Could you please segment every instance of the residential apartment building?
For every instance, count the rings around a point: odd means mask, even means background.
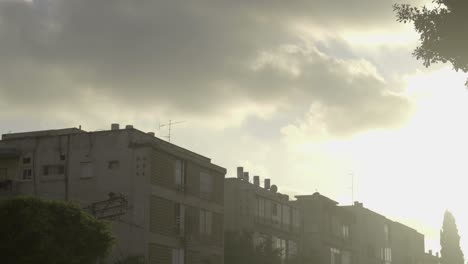
[[[273,248],[280,249],[282,254],[283,262],[287,263],[298,256],[299,248],[299,241],[301,229],[301,217],[299,209],[295,204],[290,201],[288,196],[277,192],[277,187],[271,184],[269,179],[265,179],[263,188],[260,185],[260,180],[259,176],[254,176],[252,183],[249,179],[249,173],[243,171],[243,167],[238,167],[237,178],[225,178],[225,231],[241,232],[245,231],[253,233],[254,239],[254,243],[259,243],[269,238],[272,240]]]
[[[295,196],[297,200],[294,202],[302,213],[303,231],[301,237],[302,252],[301,257],[302,263],[318,263],[343,264],[360,263],[358,262],[352,262],[354,255],[352,245],[353,234],[350,227],[354,224],[354,220],[350,212],[339,206],[337,202],[317,192],[311,195],[301,195]]]
[[[16,195],[29,195],[49,199],[72,201],[90,209],[99,217],[116,215],[121,217],[112,221],[112,230],[117,239],[117,244],[110,258],[123,255],[144,257],[148,263],[169,264],[223,264],[223,221],[224,177],[227,170],[212,163],[210,159],[155,137],[153,133],[145,133],[130,126],[121,129],[117,124],[113,124],[111,130],[90,132],[75,128],[21,133],[3,134],[0,143],[0,197],[10,197]],[[113,197],[122,197],[125,201],[125,207],[121,206],[112,211],[97,210],[100,205],[109,201],[109,195]]]
[[[425,251],[424,246],[424,235],[407,226],[389,219],[384,216],[379,214],[364,207],[362,203],[356,202],[351,206],[341,206],[352,213],[352,217],[354,222],[350,229],[352,234],[353,253],[354,251],[353,263],[368,264],[380,263],[387,264],[395,263],[398,264],[423,264]]]
[[[440,257],[438,252],[437,251],[434,255],[432,251],[433,250],[429,250],[428,252],[424,254],[424,264],[440,264],[441,262]]]
[[[424,242],[424,236],[415,230],[407,226],[389,219],[364,207],[362,203],[357,202],[351,206],[341,206],[335,201],[317,192],[311,195],[298,195],[294,202],[302,213],[303,230],[300,242],[301,248],[301,263],[340,264],[420,264],[425,263]]]

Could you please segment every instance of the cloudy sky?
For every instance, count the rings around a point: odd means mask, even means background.
[[[82,126],[86,130],[110,129],[110,123],[132,124],[143,131],[154,131],[162,137],[168,132],[157,126],[170,120],[185,122],[173,127],[172,142],[212,158],[214,162],[228,169],[228,176],[234,176],[236,166],[241,165],[253,175],[271,178],[280,191],[292,195],[320,192],[344,204],[351,204],[351,174],[354,174],[354,197],[367,207],[413,227],[426,235],[427,249],[439,250],[438,237],[444,210],[454,211],[462,237],[463,248],[468,255],[468,213],[462,201],[467,199],[463,179],[468,173],[464,150],[468,149],[468,124],[464,121],[468,108],[468,92],[463,86],[466,76],[455,72],[448,65],[439,65],[426,69],[410,55],[419,40],[411,25],[397,24],[392,9],[393,0],[299,0],[295,1],[265,0],[214,1],[150,0],[129,1],[125,0],[0,0],[0,133]],[[406,4],[424,5],[424,0],[405,0]]]

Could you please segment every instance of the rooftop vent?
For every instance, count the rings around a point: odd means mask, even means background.
[[[126,127],[124,128],[129,129],[133,129],[133,125],[126,125]]]
[[[244,181],[249,182],[249,172],[243,172],[243,179]]]
[[[238,168],[237,166],[237,178],[242,179],[243,177],[243,167],[239,166]]]
[[[154,137],[155,135],[155,133],[153,132],[148,132],[147,134]]]
[[[270,179],[265,179],[264,182],[264,188],[268,190],[270,189],[270,183],[271,183]]]
[[[254,185],[259,186],[260,186],[260,177],[259,176],[255,176],[254,175],[253,180]]]
[[[119,124],[118,123],[115,123],[111,124],[111,130],[119,130],[120,128],[119,129]]]

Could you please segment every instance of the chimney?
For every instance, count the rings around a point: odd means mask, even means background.
[[[242,179],[243,177],[243,167],[237,167],[237,177],[238,179]]]
[[[270,190],[270,182],[271,184],[270,179],[265,179],[264,182],[264,188],[268,190],[269,188]]]
[[[147,134],[154,137],[155,135],[155,133],[153,132],[148,132]]]
[[[255,176],[254,175],[253,180],[254,185],[259,186],[260,186],[260,177],[259,176]]]
[[[111,124],[111,130],[119,130],[119,124],[118,123],[115,123]]]
[[[126,125],[126,127],[124,128],[129,129],[133,129],[133,125]]]
[[[243,172],[243,177],[244,181],[249,182],[249,172]]]

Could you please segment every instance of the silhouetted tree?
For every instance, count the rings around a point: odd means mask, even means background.
[[[69,203],[54,201],[46,201],[35,198],[21,197],[0,201],[0,239],[0,247],[1,263],[10,264],[36,263],[59,264],[95,264],[97,260],[107,255],[115,239],[111,236],[109,224],[96,219],[77,206]]]
[[[397,15],[397,21],[405,23],[413,22],[417,33],[420,34],[420,38],[421,44],[414,50],[413,55],[418,59],[422,59],[424,66],[429,67],[431,64],[441,62],[443,63],[450,62],[456,71],[461,70],[466,73],[468,70],[468,38],[465,31],[468,27],[468,1],[464,0],[432,0],[437,6],[431,9],[425,7],[419,8],[406,4],[395,4],[393,8]],[[468,85],[468,80],[464,85]]]
[[[224,263],[227,264],[281,264],[281,250],[272,248],[272,242],[271,238],[265,239],[255,246],[252,233],[244,231],[245,232],[225,232],[225,241],[224,245],[225,249],[224,254]]]
[[[442,229],[440,233],[441,255],[441,264],[464,264],[464,257],[459,245],[460,239],[454,217],[449,211],[445,211]]]

